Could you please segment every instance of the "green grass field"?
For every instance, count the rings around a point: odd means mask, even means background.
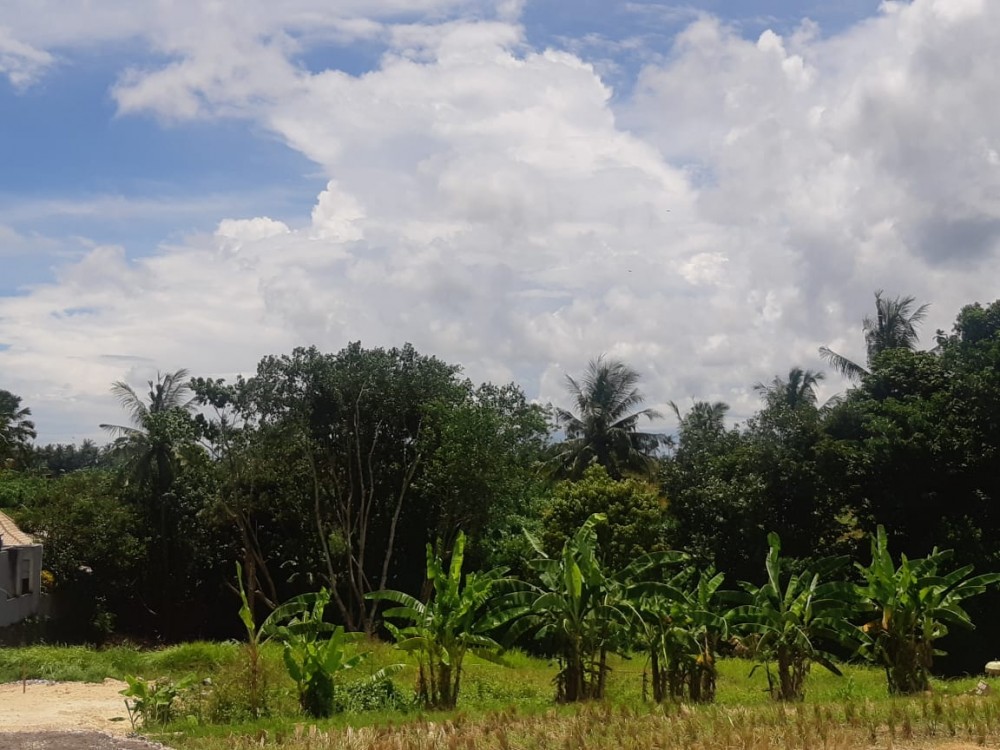
[[[890,698],[881,670],[846,664],[842,678],[818,668],[810,675],[805,702],[791,705],[777,704],[769,698],[764,670],[750,674],[752,663],[734,659],[720,661],[717,702],[712,706],[654,705],[643,700],[643,660],[614,659],[606,702],[574,707],[553,705],[555,665],[514,652],[507,668],[468,658],[457,711],[428,714],[413,704],[414,670],[410,666],[395,675],[389,692],[368,690],[352,695],[349,681],[344,684],[345,710],[329,721],[314,722],[299,715],[293,685],[283,671],[278,648],[265,648],[264,672],[268,687],[269,717],[251,721],[241,706],[245,700],[245,664],[240,644],[196,642],[152,651],[122,646],[97,650],[79,647],[40,646],[0,649],[0,683],[25,679],[94,681],[133,674],[152,680],[178,680],[192,674],[199,684],[178,698],[178,716],[170,725],[145,730],[178,750],[237,750],[265,746],[299,750],[323,748],[528,748],[741,748],[756,750],[780,748],[904,747],[952,741],[994,746],[1000,738],[1000,701],[994,695],[969,696],[978,678],[934,682],[931,694],[908,698]],[[388,664],[405,660],[391,646],[374,643],[372,656],[354,680]]]

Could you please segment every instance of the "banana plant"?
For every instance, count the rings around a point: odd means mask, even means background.
[[[742,601],[743,605],[733,610],[732,615],[744,635],[754,657],[764,666],[772,696],[781,701],[798,701],[804,698],[804,684],[812,663],[816,662],[837,676],[842,675],[831,654],[819,646],[821,641],[848,643],[852,630],[845,625],[853,610],[854,588],[843,581],[822,582],[822,578],[845,564],[846,557],[826,558],[816,562],[805,573],[783,576],[783,570],[787,565],[780,555],[781,546],[779,536],[772,532],[768,537],[769,549],[765,563],[767,582],[761,587],[742,581],[743,594],[732,597],[736,601]],[[771,663],[776,665],[777,681],[771,671]]]
[[[337,679],[344,673],[356,668],[369,657],[370,652],[357,650],[352,646],[365,637],[360,633],[346,632],[343,626],[335,626],[324,621],[325,610],[330,601],[330,592],[323,588],[319,592],[301,595],[277,607],[259,628],[265,637],[280,642],[283,648],[283,660],[289,674],[296,683],[300,706],[305,714],[315,718],[327,718],[336,711],[335,691]],[[369,676],[366,681],[377,682],[399,669],[401,665],[390,665]]]
[[[653,697],[657,703],[669,698],[689,700],[693,702],[710,702],[714,700],[717,675],[716,660],[718,644],[729,637],[729,622],[719,592],[725,576],[711,568],[700,571],[688,566],[662,582],[640,582],[629,587],[638,616],[637,627],[643,647],[647,651],[652,679]]]
[[[1000,580],[1000,573],[972,576],[973,566],[967,565],[946,573],[940,571],[953,556],[952,550],[940,551],[935,548],[927,557],[911,560],[901,554],[898,567],[889,551],[886,530],[880,525],[871,539],[871,563],[867,566],[856,564],[864,582],[857,590],[866,608],[868,622],[859,629],[860,646],[858,654],[885,669],[890,694],[911,694],[927,690],[934,656],[944,654],[934,648],[934,642],[946,635],[950,625],[970,629],[974,626],[960,602],[982,593]]]
[[[399,648],[415,656],[418,667],[418,695],[428,708],[450,709],[456,706],[459,695],[464,657],[469,653],[495,663],[502,663],[502,646],[488,634],[487,606],[502,587],[510,583],[505,577],[506,569],[498,569],[484,573],[462,575],[466,537],[461,531],[455,540],[448,567],[433,551],[431,544],[427,545],[426,575],[433,588],[429,601],[425,603],[403,592],[391,590],[378,591],[367,595],[369,599],[384,600],[397,604],[383,613],[384,618],[401,620],[410,624],[402,627],[387,622],[386,626],[395,637]]]
[[[593,514],[564,544],[560,555],[550,558],[538,540],[526,532],[529,541],[539,556],[528,564],[538,575],[538,582],[507,594],[491,624],[514,620],[506,636],[513,640],[530,633],[554,652],[560,667],[556,678],[557,700],[567,702],[603,698],[608,670],[607,657],[611,652],[624,652],[628,647],[628,631],[635,614],[625,594],[624,586],[603,570],[597,556],[597,526],[607,521],[603,514]]]

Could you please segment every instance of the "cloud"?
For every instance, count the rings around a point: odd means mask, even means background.
[[[934,303],[926,333],[949,325],[961,304],[995,294],[1000,206],[1000,148],[992,124],[1000,120],[991,76],[1000,56],[1000,7],[984,3],[931,0],[885,4],[877,17],[829,37],[809,23],[784,38],[771,31],[749,40],[716,18],[697,17],[638,78],[632,96],[618,100],[596,66],[572,51],[532,48],[516,21],[519,7],[428,0],[415,14],[404,3],[342,4],[337,19],[315,19],[317,5],[303,0],[286,5],[246,4],[247,11],[182,3],[163,27],[129,12],[105,31],[95,22],[68,38],[69,31],[14,30],[42,50],[105,34],[140,37],[164,59],[137,63],[114,90],[123,113],[151,113],[167,119],[238,116],[271,133],[319,165],[329,184],[298,217],[220,215],[215,233],[188,237],[136,261],[125,248],[96,244],[81,260],[60,266],[55,279],[16,297],[0,297],[0,372],[34,409],[44,436],[113,419],[109,382],[182,367],[211,376],[251,371],[259,357],[310,342],[332,351],[357,338],[370,347],[411,341],[420,349],[463,364],[472,378],[516,378],[541,399],[564,400],[562,378],[602,351],[625,359],[645,374],[644,389],[655,405],[701,399],[730,401],[738,419],[756,407],[751,385],[796,365],[819,368],[819,344],[861,357],[860,323],[878,287]],[[338,34],[377,38],[384,49],[377,68],[362,74],[308,69],[298,61],[302,49]]]
[[[13,37],[9,30],[5,26],[0,26],[0,75],[5,75],[14,87],[20,89],[26,88],[36,81],[46,69],[50,67],[54,61],[53,56],[47,52],[20,41]]]

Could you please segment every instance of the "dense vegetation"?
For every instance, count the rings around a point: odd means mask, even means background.
[[[855,379],[849,391],[825,405],[816,403],[817,373],[796,367],[758,387],[762,408],[742,424],[728,424],[723,403],[698,403],[677,412],[679,430],[671,437],[641,431],[649,417],[635,371],[623,363],[598,357],[583,377],[567,382],[575,410],[550,410],[529,402],[517,384],[477,386],[462,377],[459,368],[411,348],[365,349],[358,342],[333,355],[309,348],[262,359],[254,375],[231,382],[198,378],[181,371],[160,375],[143,394],[120,382],[112,386],[124,409],[126,424],[108,425],[110,445],[35,446],[29,404],[0,390],[0,505],[30,531],[43,534],[58,618],[47,624],[46,638],[97,642],[117,634],[153,642],[241,635],[234,570],[239,561],[251,619],[258,624],[283,601],[324,589],[330,594],[326,618],[352,632],[386,635],[386,590],[411,609],[396,629],[422,628],[419,609],[446,580],[451,551],[460,547],[463,569],[527,584],[504,594],[525,611],[507,624],[523,647],[560,657],[560,697],[600,695],[603,660],[620,648],[612,632],[578,634],[583,652],[561,652],[551,626],[581,602],[557,602],[547,587],[572,564],[601,571],[610,592],[631,584],[615,577],[647,552],[684,554],[689,566],[657,575],[674,590],[632,605],[670,611],[681,593],[693,602],[708,590],[741,589],[761,621],[774,615],[777,586],[763,564],[774,548],[768,534],[776,533],[788,572],[798,576],[793,598],[810,592],[806,571],[822,570],[825,558],[843,559],[841,580],[871,587],[870,607],[877,608],[876,584],[848,564],[872,565],[872,535],[883,525],[885,546],[914,560],[952,548],[948,570],[1000,570],[1000,460],[1000,302],[963,308],[950,333],[938,332],[933,351],[918,350],[915,337],[924,308],[878,293],[875,314],[863,323],[868,357],[864,367],[825,350],[831,364]],[[715,691],[708,656],[681,649],[686,636],[651,629],[644,636],[658,651],[657,690],[703,695]],[[981,615],[998,602],[993,592],[967,604],[979,636],[945,646],[960,658],[952,667],[979,668],[993,653],[998,627]],[[452,703],[438,655],[425,651],[430,702]],[[707,607],[686,607],[691,628],[721,643],[728,637]],[[579,529],[595,511],[606,514],[589,552],[580,552]],[[786,636],[759,625],[761,645],[779,652]],[[913,656],[923,685],[932,660],[922,652]],[[612,619],[631,614],[605,596],[601,604]],[[874,661],[893,648],[883,639],[868,645]],[[434,578],[420,560],[439,560],[443,577]],[[792,692],[801,663],[789,663],[786,678]],[[474,595],[463,578],[453,596]],[[478,641],[447,648],[490,648]]]

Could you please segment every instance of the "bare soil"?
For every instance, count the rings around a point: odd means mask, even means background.
[[[127,736],[132,730],[120,691],[126,687],[125,683],[109,679],[101,683],[16,683],[0,685],[0,750],[145,750],[162,746]]]

